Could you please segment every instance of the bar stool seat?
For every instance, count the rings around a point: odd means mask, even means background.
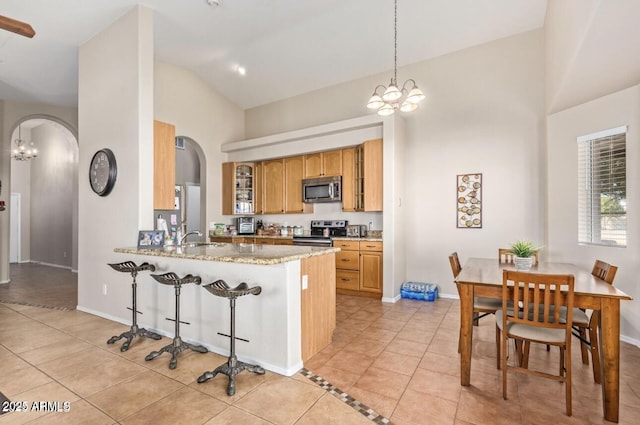
[[[177,365],[177,358],[178,354],[187,349],[202,353],[207,353],[208,351],[206,347],[199,345],[191,344],[183,341],[180,336],[180,323],[187,324],[191,323],[180,321],[180,296],[181,286],[185,284],[194,283],[199,285],[202,282],[200,277],[189,274],[181,278],[173,272],[169,272],[161,275],[151,275],[155,280],[162,284],[175,286],[175,319],[167,318],[165,320],[175,321],[175,328],[174,337],[172,343],[163,347],[158,351],[153,351],[146,356],[144,360],[148,361],[153,360],[165,352],[173,354],[169,364],[169,369],[175,369]]]
[[[219,366],[214,370],[205,372],[197,379],[197,383],[202,383],[214,377],[220,373],[227,375],[229,381],[226,393],[230,396],[234,395],[236,390],[235,380],[235,376],[244,370],[260,375],[265,374],[265,370],[261,367],[256,365],[252,365],[238,360],[235,353],[235,340],[238,339],[246,342],[250,341],[235,336],[235,305],[237,297],[248,295],[258,295],[262,292],[260,286],[249,287],[244,281],[234,288],[229,287],[223,280],[218,280],[202,287],[214,295],[221,297],[228,298],[230,302],[231,334],[229,335],[218,332],[219,335],[225,336],[230,338],[230,354],[226,363]]]
[[[132,324],[130,330],[118,335],[111,337],[106,344],[112,344],[121,339],[126,338],[120,349],[121,353],[127,351],[134,337],[142,336],[157,340],[161,340],[161,335],[147,330],[143,328],[138,327],[137,320],[137,314],[144,314],[137,310],[137,286],[136,277],[139,272],[148,270],[152,272],[155,271],[155,266],[146,262],[138,266],[132,260],[119,263],[107,263],[110,267],[119,272],[123,272],[130,273],[132,277],[132,307],[127,307],[132,313]]]

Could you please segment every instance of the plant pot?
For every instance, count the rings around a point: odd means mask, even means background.
[[[532,266],[534,261],[534,257],[518,257],[516,256],[514,260],[515,266],[517,270],[527,271],[531,269]]]

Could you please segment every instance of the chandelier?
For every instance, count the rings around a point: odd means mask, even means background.
[[[394,74],[388,87],[383,85],[379,85],[375,88],[372,96],[367,104],[367,108],[372,109],[377,109],[377,113],[382,116],[392,115],[397,110],[405,112],[411,112],[418,108],[418,103],[424,99],[425,95],[417,86],[413,79],[406,80],[400,89],[397,84],[397,0],[394,0]]]
[[[19,134],[17,139],[15,139],[16,148],[14,149],[12,154],[12,158],[19,161],[24,161],[33,159],[38,156],[38,150],[34,147],[33,142],[28,143],[24,141],[21,137],[21,123],[19,126]]]

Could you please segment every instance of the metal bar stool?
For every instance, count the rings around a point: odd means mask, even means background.
[[[160,275],[151,275],[155,280],[162,284],[169,285],[173,285],[175,289],[175,319],[167,318],[165,320],[175,321],[175,328],[174,337],[172,343],[165,346],[158,351],[153,351],[145,357],[146,362],[152,360],[159,356],[165,352],[171,353],[172,357],[169,364],[169,369],[175,369],[177,365],[177,357],[179,353],[187,349],[202,353],[209,352],[204,346],[187,343],[183,341],[180,336],[180,323],[191,324],[188,322],[180,321],[180,296],[181,286],[184,284],[194,283],[199,285],[202,279],[198,276],[187,275],[180,279],[175,273],[170,272]]]
[[[109,264],[108,265],[118,272],[126,272],[131,274],[132,278],[132,307],[128,307],[126,308],[132,311],[132,326],[129,330],[117,336],[111,337],[107,342],[107,344],[112,344],[121,339],[126,338],[120,349],[121,352],[127,351],[133,338],[139,336],[147,337],[156,340],[161,340],[161,335],[154,333],[143,328],[139,328],[137,322],[137,313],[144,314],[137,310],[137,287],[136,276],[141,271],[155,271],[155,266],[146,262],[138,266],[133,261],[124,261],[126,262]]]
[[[227,362],[219,366],[214,370],[210,372],[205,372],[198,378],[197,382],[202,383],[214,377],[219,373],[227,375],[229,380],[227,389],[227,393],[230,397],[235,394],[235,376],[244,370],[246,370],[262,376],[266,371],[261,367],[238,361],[235,352],[235,340],[238,339],[246,342],[250,341],[235,336],[235,306],[237,297],[250,294],[258,296],[261,292],[261,287],[257,286],[249,288],[247,284],[243,282],[234,288],[230,288],[223,280],[218,280],[203,287],[216,296],[228,298],[230,302],[231,335],[229,335],[218,332],[219,335],[225,336],[230,338],[230,354]]]

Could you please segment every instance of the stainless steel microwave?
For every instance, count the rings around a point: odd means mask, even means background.
[[[308,203],[333,202],[337,202],[342,200],[341,176],[333,176],[331,177],[326,177],[306,179],[302,179],[302,186],[303,202]]]

